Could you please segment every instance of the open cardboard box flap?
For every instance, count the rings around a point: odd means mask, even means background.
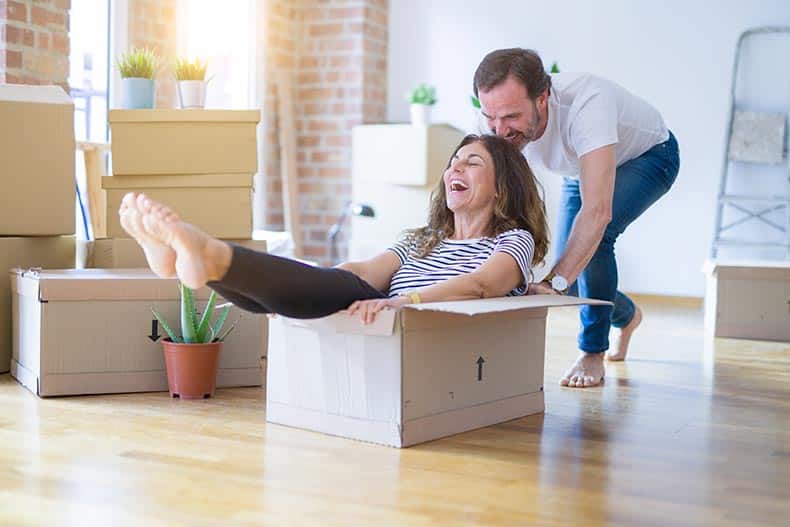
[[[179,295],[177,278],[159,278],[149,269],[84,269],[42,270],[37,268],[25,269],[14,268],[10,271],[12,291],[23,296],[34,297],[41,301],[126,300],[177,300]],[[198,300],[207,300],[212,290],[205,287],[195,291],[194,297]]]
[[[477,315],[526,309],[582,305],[613,305],[606,301],[559,295],[527,295],[518,297],[508,297],[415,304],[406,305],[403,309],[418,311],[428,311],[473,316]],[[282,317],[288,325],[310,328],[320,332],[327,332],[377,336],[388,336],[394,333],[398,310],[386,309],[378,314],[374,322],[368,325],[363,325],[358,316],[351,316],[344,312],[339,312],[322,318],[304,320]]]

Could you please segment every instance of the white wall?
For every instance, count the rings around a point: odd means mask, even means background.
[[[528,47],[538,51],[547,65],[556,59],[562,71],[588,71],[610,78],[657,106],[680,142],[681,170],[675,187],[626,231],[617,244],[621,290],[654,294],[703,296],[704,282],[700,269],[709,252],[715,214],[715,203],[723,154],[735,44],[741,31],[759,25],[790,25],[790,3],[786,0],[738,1],[672,0],[664,2],[637,2],[625,0],[557,0],[548,3],[531,0],[497,0],[469,3],[453,0],[390,0],[389,43],[388,121],[408,121],[408,107],[403,94],[418,82],[429,82],[437,86],[438,103],[434,108],[434,121],[447,122],[469,131],[477,132],[477,120],[469,102],[474,71],[482,57],[491,50],[506,47]],[[540,174],[546,189],[552,229],[555,223],[559,176]],[[775,64],[790,63],[788,55],[776,53]]]

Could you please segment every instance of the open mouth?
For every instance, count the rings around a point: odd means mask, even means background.
[[[458,180],[454,180],[450,182],[450,191],[453,192],[462,192],[468,190],[469,187],[463,182]]]

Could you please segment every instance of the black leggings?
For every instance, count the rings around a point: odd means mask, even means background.
[[[346,308],[356,300],[386,298],[384,294],[351,272],[342,269],[315,267],[293,260],[253,250],[231,243],[233,254],[231,264],[225,276],[219,281],[211,281],[207,285],[236,306],[254,313],[275,313],[292,318],[306,319],[323,317]]]

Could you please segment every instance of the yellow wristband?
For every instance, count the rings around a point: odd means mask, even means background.
[[[417,304],[421,303],[421,299],[419,295],[416,291],[410,291],[402,294],[400,295],[408,297],[413,304]]]

